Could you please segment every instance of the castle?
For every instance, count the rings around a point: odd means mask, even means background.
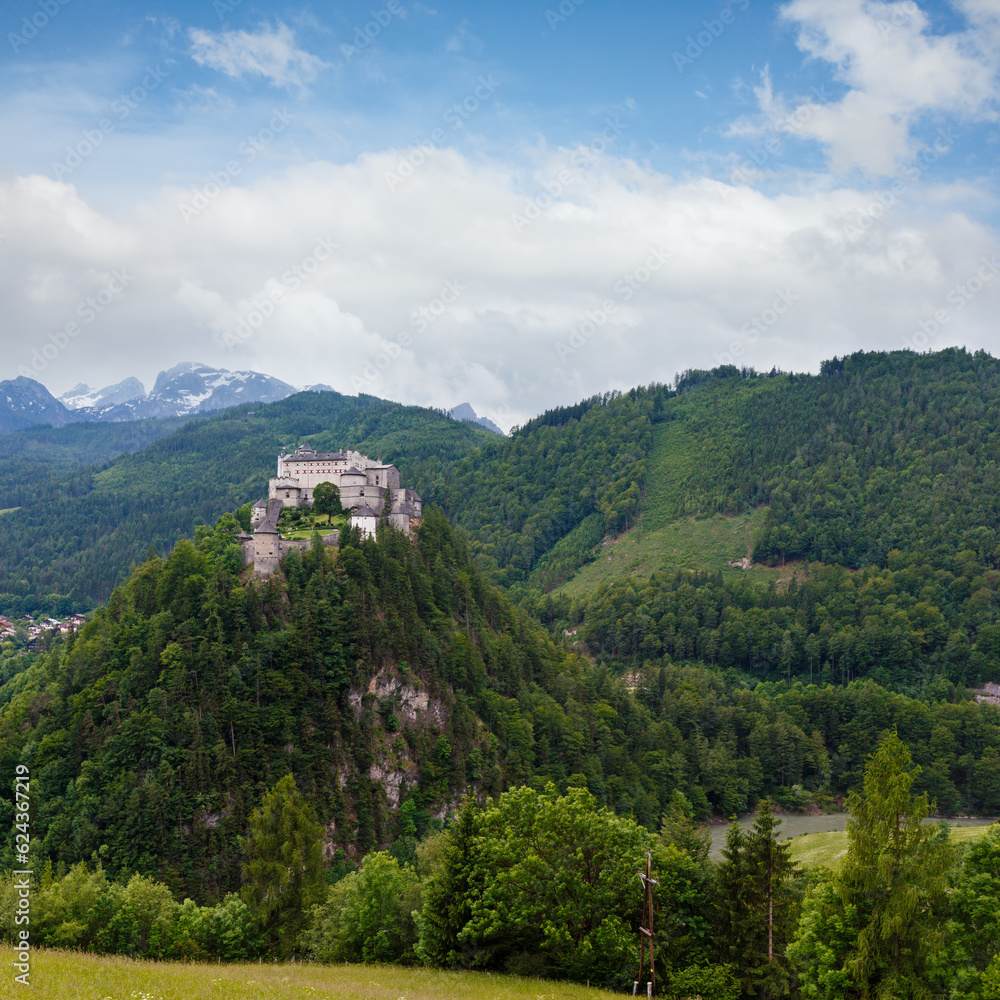
[[[351,511],[350,525],[359,529],[364,538],[374,538],[379,523],[388,523],[410,535],[419,524],[422,512],[422,500],[415,491],[400,487],[399,473],[395,466],[374,460],[356,451],[317,453],[305,442],[295,452],[278,455],[276,476],[270,479],[267,497],[257,500],[252,507],[253,536],[242,533],[238,538],[248,563],[253,562],[255,572],[265,576],[273,571],[282,557],[294,548],[308,548],[312,540],[286,540],[281,538],[277,523],[282,507],[302,507],[312,504],[315,487],[322,483],[331,483],[339,488],[342,507]],[[323,544],[336,546],[339,532],[333,531],[322,536]]]

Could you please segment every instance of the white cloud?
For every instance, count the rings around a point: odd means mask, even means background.
[[[540,193],[565,168],[573,175],[556,202],[536,199],[537,218],[519,231],[512,218],[528,213],[523,176],[500,163],[441,149],[392,192],[384,180],[411,150],[366,155],[351,164],[313,163],[244,187],[227,187],[188,225],[177,210],[192,192],[167,188],[114,225],[82,200],[71,186],[35,178],[0,182],[0,295],[5,303],[0,342],[9,378],[117,267],[135,276],[128,288],[37,376],[58,392],[81,380],[104,385],[133,374],[150,383],[158,369],[189,359],[268,372],[296,384],[322,383],[429,406],[450,406],[465,399],[506,427],[550,406],[611,388],[672,378],[681,369],[726,363],[813,370],[824,357],[860,349],[898,349],[939,309],[949,309],[949,321],[932,345],[995,348],[995,319],[1000,282],[988,283],[959,311],[947,302],[948,293],[998,250],[994,236],[957,209],[969,190],[922,184],[934,215],[909,215],[897,204],[892,222],[868,194],[846,188],[772,197],[706,180],[678,181],[623,159],[599,158],[587,170],[573,166],[570,149],[545,152],[528,190]],[[262,300],[281,301],[246,337],[230,336]],[[846,235],[865,210],[871,218],[854,240]],[[319,241],[329,237],[339,245],[327,255],[314,253]],[[606,300],[615,310],[602,320]]]
[[[242,31],[227,31],[215,33],[199,29],[189,29],[189,37],[192,43],[191,57],[199,64],[215,69],[237,80],[245,75],[265,77],[275,86],[303,88],[305,83],[314,79],[320,70],[329,66],[323,60],[296,46],[294,32],[280,21],[275,29],[262,25],[255,34]]]
[[[970,22],[967,30],[942,35],[932,33],[928,17],[913,0],[887,3],[870,0],[793,0],[781,9],[781,18],[797,29],[797,45],[802,51],[833,66],[835,79],[848,89],[838,100],[786,100],[773,94],[767,76],[755,92],[765,122],[772,128],[798,112],[794,129],[782,129],[803,138],[815,139],[826,148],[832,168],[840,173],[860,168],[871,176],[888,176],[920,148],[913,128],[929,115],[954,122],[996,119],[998,71],[1000,67],[1000,14],[996,0],[966,0],[961,6]],[[733,127],[733,134],[747,134],[753,123],[739,122]]]

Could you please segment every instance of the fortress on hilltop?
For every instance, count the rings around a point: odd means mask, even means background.
[[[238,539],[243,547],[247,563],[253,562],[255,572],[268,576],[287,552],[294,548],[306,548],[312,544],[311,539],[282,540],[277,524],[282,508],[312,505],[315,488],[321,483],[331,483],[339,488],[342,507],[350,512],[350,525],[360,529],[364,538],[374,537],[379,523],[389,524],[410,535],[420,523],[423,502],[415,491],[401,487],[398,469],[355,451],[317,453],[305,442],[294,452],[278,455],[276,476],[270,479],[267,497],[257,500],[252,507],[253,535],[241,534]],[[333,531],[322,536],[324,544],[337,545],[339,532]]]

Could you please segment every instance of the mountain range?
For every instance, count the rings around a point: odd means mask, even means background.
[[[142,382],[135,377],[98,389],[81,382],[58,397],[53,396],[43,384],[24,376],[0,382],[0,434],[38,426],[62,427],[72,423],[99,422],[119,423],[152,418],[182,417],[219,411],[244,403],[273,403],[303,391],[333,391],[331,386],[321,383],[297,387],[272,376],[252,371],[232,371],[195,362],[183,362],[158,374],[151,392],[147,393]],[[447,412],[452,419],[476,424],[498,434],[505,433],[488,418],[478,416],[467,401]]]

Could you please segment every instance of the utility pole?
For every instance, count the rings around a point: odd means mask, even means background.
[[[654,941],[652,887],[660,883],[651,877],[651,852],[647,851],[645,871],[638,874],[643,886],[644,897],[643,906],[643,914],[639,929],[639,969],[638,978],[634,983],[633,996],[637,995],[639,986],[643,978],[646,944],[648,940],[650,971],[650,978],[647,984],[647,997],[651,999],[655,991]]]

